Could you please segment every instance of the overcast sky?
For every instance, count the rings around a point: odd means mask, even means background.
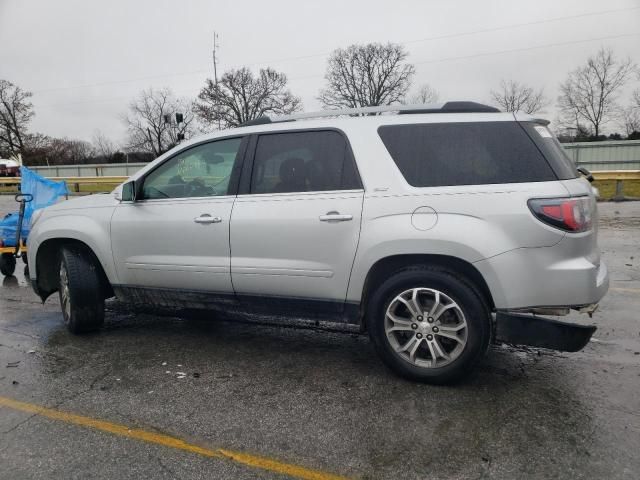
[[[255,70],[267,64],[288,75],[292,92],[302,97],[305,111],[320,109],[316,97],[323,84],[327,53],[338,47],[367,42],[396,42],[405,45],[416,68],[415,84],[428,83],[440,93],[440,99],[488,101],[490,89],[498,86],[501,78],[521,81],[542,88],[555,101],[558,85],[566,74],[603,46],[612,48],[617,55],[640,63],[640,0],[562,0],[509,1],[309,0],[229,1],[211,0],[0,0],[0,76],[32,92],[36,114],[31,129],[50,135],[90,140],[97,129],[120,143],[126,138],[120,116],[138,91],[148,87],[170,87],[178,96],[195,97],[207,77],[213,77],[212,55],[213,31],[219,32],[219,72],[246,64]],[[552,106],[547,115],[551,120],[556,114]]]

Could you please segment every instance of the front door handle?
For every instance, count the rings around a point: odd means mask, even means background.
[[[208,214],[202,214],[201,216],[194,218],[194,222],[200,224],[207,224],[218,223],[222,222],[222,218],[217,216],[215,217]]]
[[[348,214],[340,214],[336,211],[331,211],[324,215],[319,215],[319,220],[325,222],[336,222],[349,221],[353,219],[353,216]]]

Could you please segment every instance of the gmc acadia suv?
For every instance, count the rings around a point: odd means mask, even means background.
[[[251,311],[266,309],[284,314],[356,324],[367,330],[384,363],[405,377],[433,383],[452,381],[475,365],[496,335],[509,341],[574,351],[584,347],[594,330],[538,316],[568,314],[570,309],[591,313],[608,289],[608,274],[598,252],[595,196],[588,181],[580,176],[542,120],[526,115],[506,113],[472,102],[452,102],[436,105],[376,107],[259,119],[239,128],[222,131],[181,144],[139,171],[112,193],[75,198],[34,213],[27,254],[32,285],[43,300],[58,290],[64,321],[73,334],[97,329],[103,324],[105,299],[114,296],[125,302],[177,308],[214,310],[230,306]]]

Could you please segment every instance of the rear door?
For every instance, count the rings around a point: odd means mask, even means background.
[[[256,137],[250,150],[253,154],[252,169],[247,169],[246,188],[237,198],[233,211],[231,225],[231,270],[234,289],[240,295],[271,296],[325,301],[327,306],[342,308],[345,298],[351,270],[359,238],[364,190],[360,181],[350,147],[343,133],[333,130],[313,130],[262,134]]]

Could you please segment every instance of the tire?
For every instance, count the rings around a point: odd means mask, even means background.
[[[96,267],[91,258],[80,249],[64,247],[61,252],[59,266],[59,295],[64,323],[70,332],[76,334],[84,333],[98,330],[104,323],[104,299],[99,275]]]
[[[16,266],[16,260],[14,256],[10,253],[4,253],[0,255],[0,272],[5,276],[11,276],[14,274]]]
[[[485,301],[471,283],[459,275],[442,268],[425,266],[405,269],[394,274],[378,287],[370,298],[367,310],[367,328],[378,353],[385,364],[397,374],[411,380],[435,384],[451,383],[471,371],[488,348],[491,335],[491,313]],[[408,310],[417,300],[417,314]],[[440,305],[433,311],[437,297]]]

